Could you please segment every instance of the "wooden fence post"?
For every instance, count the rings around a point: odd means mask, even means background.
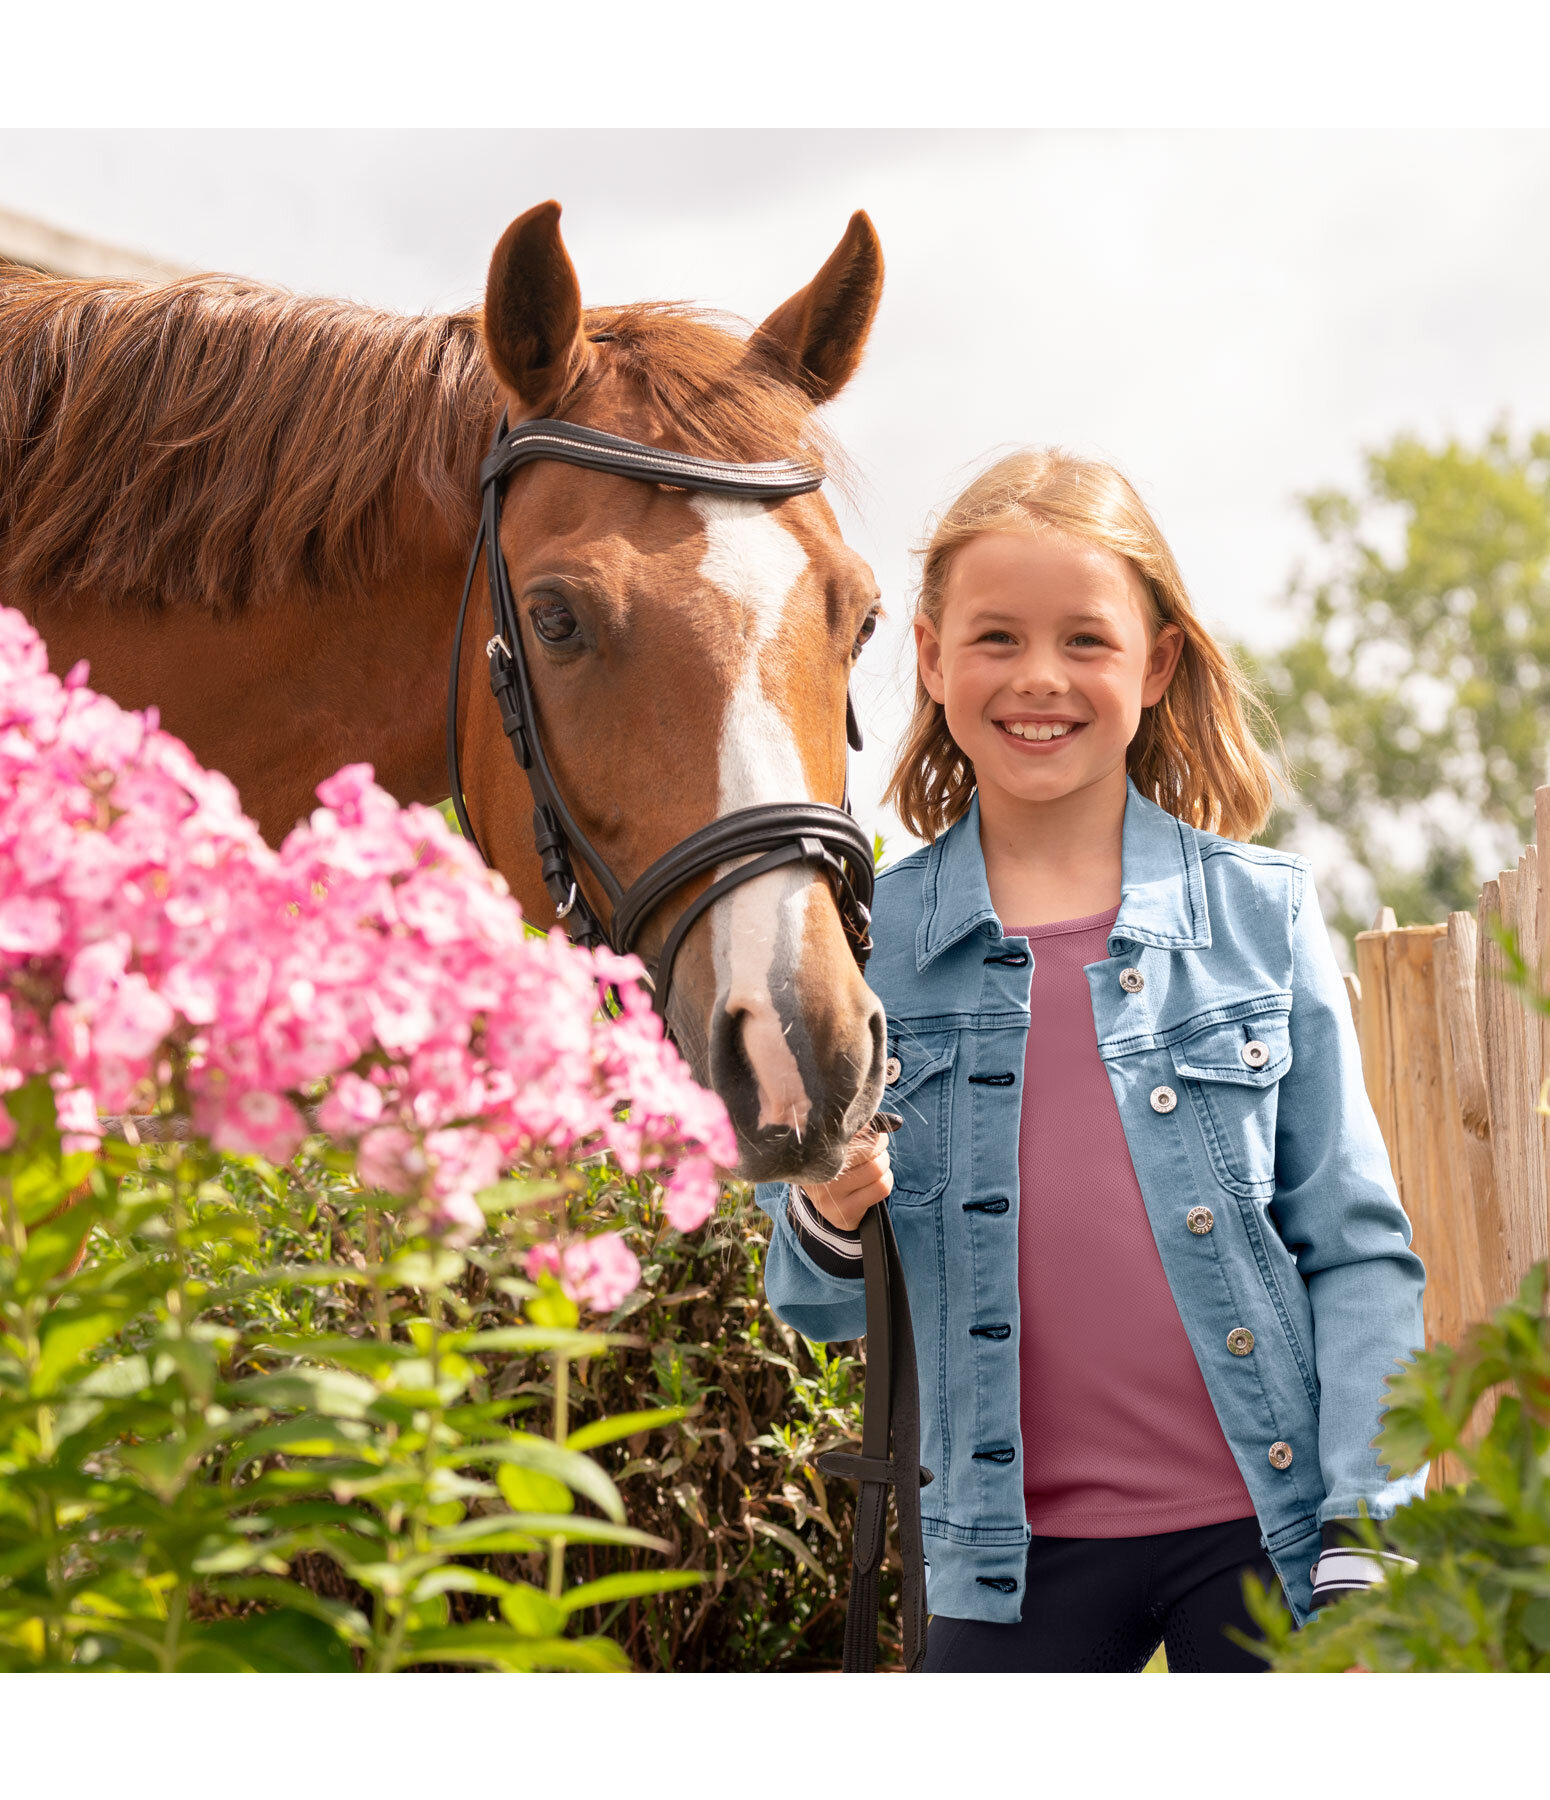
[[[1456,1102],[1449,1119],[1457,1121],[1456,1139],[1465,1179],[1454,1192],[1460,1232],[1469,1235],[1476,1244],[1481,1303],[1473,1318],[1485,1317],[1511,1295],[1510,1271],[1494,1169],[1492,1112],[1477,1020],[1477,923],[1474,915],[1461,911],[1450,914],[1447,931],[1448,950],[1439,1000],[1439,1032],[1447,1036]]]
[[[1530,1095],[1522,996],[1504,980],[1505,958],[1489,931],[1489,921],[1497,920],[1513,931],[1519,926],[1519,875],[1514,869],[1485,884],[1480,898],[1477,967],[1477,1007],[1485,1081],[1490,1097],[1494,1177],[1503,1231],[1504,1270],[1509,1294],[1515,1292],[1531,1266],[1550,1252],[1550,1217],[1545,1198],[1543,1132],[1535,1108],[1538,1094]]]

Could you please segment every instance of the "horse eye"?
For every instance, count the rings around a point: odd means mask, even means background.
[[[529,617],[535,632],[542,641],[551,644],[564,643],[579,635],[579,628],[575,615],[568,606],[557,600],[549,599],[540,602],[532,608]]]
[[[879,618],[879,611],[875,608],[864,620],[857,634],[852,651],[852,660],[858,658],[862,650],[874,634]]]

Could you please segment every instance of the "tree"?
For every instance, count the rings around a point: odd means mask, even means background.
[[[1295,575],[1287,593],[1298,631],[1291,644],[1256,663],[1279,723],[1297,792],[1273,817],[1266,840],[1322,838],[1347,864],[1331,881],[1330,923],[1349,935],[1367,924],[1376,895],[1406,923],[1438,922],[1452,909],[1474,907],[1480,883],[1533,838],[1533,792],[1546,776],[1550,720],[1550,432],[1519,444],[1499,425],[1477,449],[1453,439],[1436,450],[1405,434],[1368,458],[1363,492],[1320,491],[1301,502],[1324,550],[1320,569]]]

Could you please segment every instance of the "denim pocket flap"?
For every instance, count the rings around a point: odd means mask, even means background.
[[[1174,1068],[1182,1078],[1260,1088],[1279,1082],[1293,1062],[1287,1012],[1260,1012],[1230,1021],[1219,1021],[1184,1037],[1170,1046]]]
[[[897,1204],[919,1204],[939,1196],[947,1182],[952,1099],[950,1073],[957,1053],[957,1033],[938,1036],[889,1038],[888,1059],[899,1064],[896,1078],[885,1085],[881,1107],[899,1115],[904,1122],[890,1141],[890,1156],[894,1177],[893,1201]]]

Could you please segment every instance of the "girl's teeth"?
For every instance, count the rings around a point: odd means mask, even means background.
[[[1005,728],[1012,734],[1031,741],[1046,741],[1066,735],[1071,728],[1065,724],[1044,725],[1009,722]]]

